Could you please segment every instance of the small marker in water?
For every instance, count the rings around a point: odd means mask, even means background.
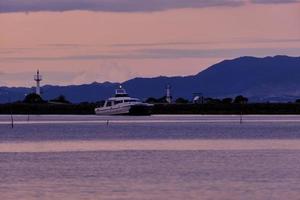
[[[240,116],[240,124],[244,123],[243,122],[243,115],[241,111]]]
[[[11,115],[11,128],[14,128],[14,122],[13,115]]]
[[[108,126],[109,125],[109,121],[108,119],[106,125]]]

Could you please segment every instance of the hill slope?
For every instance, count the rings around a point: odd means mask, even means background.
[[[243,57],[230,60],[226,60],[216,64],[193,76],[179,77],[136,78],[126,81],[122,84],[132,96],[138,97],[144,99],[148,97],[160,97],[164,95],[166,85],[171,84],[174,98],[182,97],[191,99],[194,92],[200,92],[209,97],[232,97],[241,94],[246,96],[255,101],[275,100],[284,101],[293,100],[300,97],[300,57],[276,56],[274,57],[257,58],[253,57]],[[46,86],[42,87],[44,99],[49,99],[54,98],[61,94],[65,95],[71,102],[96,101],[110,97],[119,83],[114,83],[107,82],[103,83],[94,83],[81,85],[61,86]],[[30,93],[34,88],[14,88],[0,87],[0,102],[6,102],[10,99],[12,101],[24,99],[24,94]]]

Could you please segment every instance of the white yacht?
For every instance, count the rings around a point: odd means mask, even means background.
[[[153,105],[151,104],[141,102],[138,98],[130,98],[125,89],[120,86],[119,88],[115,90],[115,97],[112,97],[105,101],[104,106],[95,108],[95,113],[98,115],[124,115],[128,114],[139,115],[148,115],[150,114],[150,110]]]

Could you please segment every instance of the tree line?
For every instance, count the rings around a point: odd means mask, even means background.
[[[221,99],[217,98],[213,98],[207,97],[208,98],[200,97],[199,99],[190,101],[190,100],[180,97],[175,100],[174,103],[179,104],[186,104],[190,103],[201,104],[233,104],[231,103],[238,104],[247,104],[248,102],[248,98],[241,95],[239,95],[234,98],[225,98]],[[167,103],[166,98],[165,96],[160,98],[149,97],[145,102],[148,103],[156,104],[159,103]]]
[[[296,103],[249,103],[247,98],[240,95],[233,98],[225,98],[221,99],[213,98],[199,98],[192,101],[182,98],[178,98],[171,104],[166,103],[165,98],[163,97],[157,99],[152,97],[147,99],[146,102],[154,104],[152,111],[152,114],[241,114],[239,113],[248,114],[300,114],[300,100],[297,100]],[[100,106],[102,101],[91,103],[89,102],[85,102],[74,104],[69,101],[62,95],[48,101],[46,101],[36,94],[28,94],[23,101],[5,104],[0,104],[0,114],[53,114],[95,114],[94,109],[99,106]]]
[[[200,104],[204,104],[202,103],[209,104],[228,104],[235,103],[244,104],[248,103],[248,98],[245,97],[241,95],[240,95],[233,98],[225,98],[221,99],[215,98],[203,98],[196,100],[191,101],[187,99],[180,97],[175,100],[174,103],[181,104],[195,103]],[[57,97],[48,101],[44,100],[40,95],[34,93],[30,93],[25,97],[23,101],[17,103],[37,104],[42,103],[64,104],[71,104],[71,103],[69,100],[68,101],[64,95],[60,95]],[[168,103],[165,96],[164,96],[160,98],[158,98],[150,97],[146,99],[146,103],[156,104],[159,103]],[[104,101],[99,101],[100,104],[103,104]]]
[[[193,104],[191,103],[198,104],[246,104],[250,101],[249,100],[248,98],[241,95],[239,95],[233,98],[229,97],[223,98],[200,97],[196,100],[195,99],[191,100],[186,99],[182,97],[177,98],[173,103],[180,104]],[[49,103],[52,104],[72,104],[64,95],[60,95],[55,98],[52,99],[47,101],[43,99],[40,95],[34,93],[30,93],[23,99],[25,100],[14,102],[16,103],[37,104]],[[168,103],[165,96],[158,98],[150,97],[145,100],[146,103],[157,104],[161,104]],[[104,104],[105,100],[101,100],[97,102],[93,102],[100,106]],[[296,99],[294,103],[300,103],[300,99]],[[81,102],[84,103],[89,103],[87,102]],[[264,102],[267,103],[269,102]]]

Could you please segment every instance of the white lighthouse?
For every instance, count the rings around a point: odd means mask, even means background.
[[[169,85],[167,85],[166,90],[166,99],[167,103],[171,103],[172,101],[171,90],[171,86]]]
[[[37,70],[37,74],[35,76],[34,74],[34,79],[36,82],[36,94],[39,95],[41,94],[40,89],[40,82],[42,81],[42,77],[39,72],[39,70]]]

